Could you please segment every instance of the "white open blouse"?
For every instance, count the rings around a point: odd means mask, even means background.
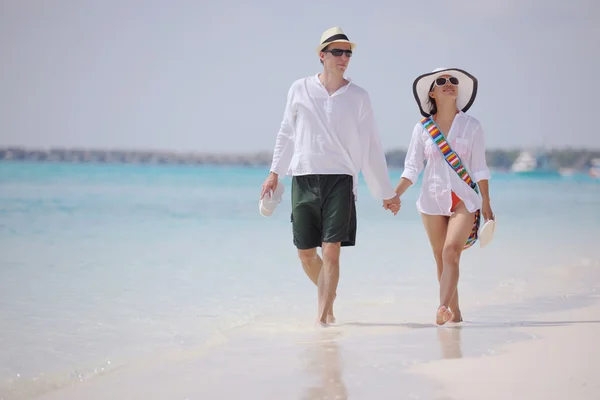
[[[482,207],[482,198],[467,183],[462,180],[446,161],[429,134],[421,124],[417,123],[414,128],[405,161],[404,171],[401,176],[408,179],[414,184],[424,167],[424,161],[427,161],[423,177],[423,182],[420,195],[417,202],[417,208],[421,213],[435,215],[451,215],[452,191],[464,202],[466,207],[470,212],[474,212]],[[459,156],[463,164],[474,181],[489,180],[491,176],[486,162],[484,132],[478,120],[460,111],[455,117],[449,132],[444,134],[451,147]]]

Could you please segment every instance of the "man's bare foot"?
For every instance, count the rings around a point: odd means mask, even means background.
[[[326,320],[328,324],[335,324],[336,320],[333,313],[333,304],[332,307],[330,311],[328,312]],[[335,300],[338,294],[334,294],[334,302]]]
[[[436,324],[439,325],[443,325],[454,317],[451,311],[446,307],[442,305],[438,308],[436,318]]]
[[[328,323],[320,320],[321,319],[317,319],[315,323],[315,326],[318,328],[326,328],[328,327]]]

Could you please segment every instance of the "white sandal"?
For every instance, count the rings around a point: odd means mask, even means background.
[[[281,201],[284,190],[284,186],[282,182],[278,182],[278,185],[273,193],[270,192],[265,194],[265,195],[259,202],[259,211],[261,215],[266,217],[271,216],[277,206]]]

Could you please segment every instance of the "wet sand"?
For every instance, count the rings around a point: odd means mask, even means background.
[[[284,331],[274,322],[239,330],[217,346],[193,352],[171,354],[124,367],[71,386],[36,397],[42,400],[109,399],[396,399],[400,398],[442,400],[477,399],[595,399],[600,386],[592,373],[600,368],[600,348],[597,343],[600,332],[600,302],[595,289],[585,295],[540,297],[523,304],[502,305],[503,310],[513,308],[515,320],[498,320],[482,316],[491,309],[484,309],[463,323],[438,327],[428,320],[388,321],[376,319],[340,322],[339,326],[323,329],[291,324]],[[544,308],[545,312],[530,313]]]

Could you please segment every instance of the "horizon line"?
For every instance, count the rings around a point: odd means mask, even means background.
[[[198,155],[257,155],[272,154],[273,150],[260,150],[240,152],[212,151],[186,150],[160,149],[140,149],[117,147],[113,148],[107,147],[79,147],[53,146],[39,147],[16,145],[0,146],[0,151],[24,151],[41,152],[64,151],[91,152],[112,152],[135,153],[161,153],[189,155],[193,154]],[[592,148],[580,146],[566,146],[559,146],[546,147],[538,146],[502,147],[486,148],[486,151],[561,151],[569,150],[574,151],[582,151],[593,152],[600,151],[600,147],[596,148]],[[400,151],[407,151],[407,148],[401,147],[395,147],[383,151],[386,153]]]

